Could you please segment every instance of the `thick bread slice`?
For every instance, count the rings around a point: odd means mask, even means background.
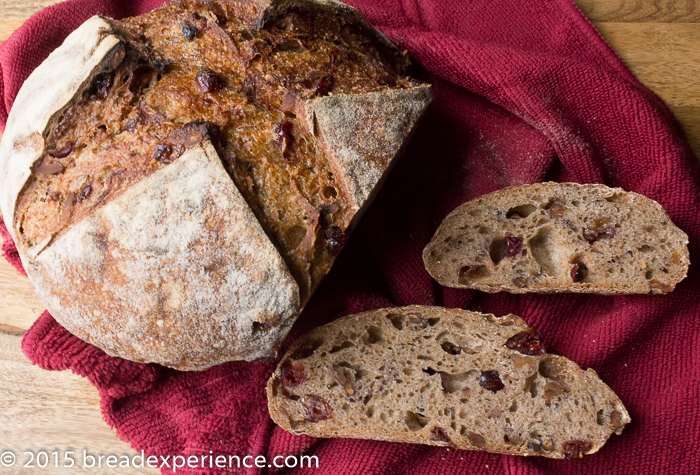
[[[345,317],[316,329],[297,341],[283,358],[267,385],[269,409],[272,419],[286,431],[318,437],[346,437],[426,444],[517,455],[540,455],[553,458],[573,458],[596,452],[614,431],[618,435],[631,419],[621,401],[592,369],[585,371],[566,358],[548,354],[534,332],[518,316],[508,315],[500,318],[468,311],[434,307],[413,306],[401,308],[383,309]]]
[[[676,226],[658,203],[639,194],[595,184],[543,183],[508,188],[481,197],[460,206],[447,216],[424,251],[423,258],[427,270],[440,284],[451,287],[476,289],[487,292],[507,291],[514,293],[541,292],[569,292],[610,294],[665,293],[673,291],[677,283],[686,277],[689,262],[688,236]]]

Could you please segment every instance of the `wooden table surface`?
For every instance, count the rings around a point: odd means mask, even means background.
[[[87,381],[68,372],[49,372],[33,367],[20,352],[21,337],[43,309],[27,279],[21,276],[0,258],[0,453],[7,449],[13,450],[21,461],[29,459],[22,454],[26,450],[72,450],[101,454],[135,454],[128,444],[118,439],[101,419],[97,392]],[[700,0],[577,0],[577,3],[640,80],[664,99],[671,107],[683,126],[696,156],[700,156]],[[59,2],[55,0],[0,0],[0,42],[5,41],[34,11]],[[4,469],[0,465],[0,473],[30,473],[30,469]],[[66,473],[65,469],[57,469],[54,473]],[[112,473],[131,473],[124,469]],[[110,473],[107,469],[98,473]],[[149,473],[139,469],[138,473]]]

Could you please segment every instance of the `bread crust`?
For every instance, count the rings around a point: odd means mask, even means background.
[[[598,451],[613,432],[619,434],[631,418],[621,401],[592,369],[584,370],[566,358],[546,353],[539,339],[530,340],[520,349],[510,342],[519,335],[535,336],[532,329],[515,314],[501,317],[462,310],[420,306],[376,310],[344,317],[312,331],[298,340],[284,356],[267,385],[268,406],[272,419],[286,431],[317,437],[344,437],[424,444],[515,455],[538,455],[553,458],[575,458]],[[499,385],[484,382],[484,374],[494,376]]]
[[[0,189],[0,207],[7,227],[16,242],[14,215],[17,198],[32,172],[32,164],[41,157],[44,147],[45,132],[52,118],[68,107],[82,92],[96,75],[104,69],[116,67],[123,58],[121,40],[113,34],[109,23],[98,15],[89,19],[67,37],[63,44],[52,53],[27,79],[18,93],[10,112],[0,148],[0,175],[3,185]]]
[[[184,370],[198,370],[243,355],[251,359],[270,358],[295,319],[299,306],[299,289],[279,254],[267,237],[223,167],[212,145],[206,142],[186,152],[179,160],[147,177],[58,237],[29,263],[27,270],[47,307],[69,331],[112,355],[143,362],[151,361]]]
[[[90,215],[27,248],[17,237],[17,224],[14,220],[16,203],[32,171],[32,166],[42,155],[52,123],[85,92],[96,75],[116,68],[124,57],[126,42],[109,18],[93,17],[79,28],[27,79],[14,104],[0,151],[1,188],[0,207],[29,276],[39,296],[55,318],[71,332],[114,356],[142,362],[154,362],[182,370],[200,370],[231,360],[271,359],[306,302],[299,284],[229,176],[210,141],[205,141],[189,150],[176,161],[113,196]],[[368,189],[357,201],[358,212],[412,131],[429,100],[429,88],[421,86],[404,91],[339,97],[334,100],[352,109],[355,102],[366,106],[365,117],[379,123],[397,119],[397,128],[383,127],[389,136],[379,145],[374,131],[366,130],[351,138],[363,144],[378,144],[361,152],[379,154],[380,164],[366,173],[359,158],[337,164],[338,172],[346,178],[343,186]],[[362,26],[386,43],[397,56],[401,54],[354,9],[337,1],[235,1],[252,25],[260,25],[289,8],[328,9]],[[349,147],[342,128],[328,123],[330,96],[305,102],[321,121],[313,120],[333,144],[328,150],[335,155],[335,147]],[[388,110],[396,112],[394,117],[379,117]]]
[[[352,205],[356,213],[371,200],[372,193],[390,169],[390,165],[402,145],[411,134],[432,98],[430,85],[422,85],[410,89],[385,92],[350,95],[339,94],[310,100],[300,107],[299,112],[305,119],[308,129],[321,138],[321,143],[338,176],[353,199]]]

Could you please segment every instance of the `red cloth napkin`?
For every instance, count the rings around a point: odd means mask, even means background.
[[[494,295],[442,288],[424,271],[420,253],[444,216],[462,202],[506,186],[548,180],[604,183],[639,192],[660,202],[675,222],[690,236],[691,261],[700,262],[699,176],[697,163],[676,120],[660,99],[640,84],[570,0],[544,2],[415,0],[350,0],[376,26],[409,52],[421,66],[418,73],[433,84],[435,99],[408,150],[291,333],[290,341],[309,329],[350,313],[390,305],[433,304],[504,314],[515,312],[541,332],[550,349],[598,372],[626,404],[633,420],[620,437],[614,436],[598,454],[571,461],[525,458],[398,443],[291,436],[274,425],[267,414],[264,387],[274,365],[239,362],[222,365],[200,373],[181,373],[158,366],[138,364],[114,358],[70,335],[45,312],[24,338],[23,349],[28,358],[45,369],[71,369],[90,380],[100,391],[104,419],[136,449],[157,454],[318,455],[321,473],[347,474],[422,473],[700,473],[700,434],[700,297],[700,267],[693,265],[688,278],[666,296]],[[0,49],[3,124],[22,81],[70,31],[95,12],[120,17],[148,11],[161,1],[74,0],[45,9],[27,22]],[[5,256],[18,263],[6,235]],[[288,473],[310,472],[291,468]]]

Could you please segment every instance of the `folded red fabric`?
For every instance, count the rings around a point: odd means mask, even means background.
[[[675,222],[690,236],[691,261],[700,260],[700,197],[698,164],[671,112],[658,97],[641,85],[570,0],[545,2],[413,0],[350,0],[376,26],[409,52],[419,65],[417,73],[434,85],[435,99],[409,148],[291,333],[290,341],[310,328],[354,312],[390,305],[431,304],[504,314],[515,312],[541,332],[550,349],[598,372],[627,405],[633,422],[595,455],[570,461],[515,457],[406,444],[340,439],[323,440],[289,435],[274,425],[267,414],[264,387],[274,365],[239,362],[222,365],[200,373],[186,373],[112,358],[69,334],[45,312],[23,339],[23,352],[36,364],[51,370],[71,369],[90,380],[100,391],[105,419],[123,439],[149,454],[172,454],[291,455],[318,455],[321,464],[316,473],[615,473],[700,473],[700,458],[686,456],[700,451],[700,404],[698,394],[700,375],[700,270],[696,265],[673,294],[663,296],[495,295],[441,288],[425,273],[420,253],[444,216],[462,202],[506,186],[548,180],[603,183],[639,192],[660,202]],[[163,2],[156,0],[72,0],[44,10],[24,24],[0,49],[0,121],[3,125],[22,80],[76,27],[94,13],[120,17],[142,13]],[[18,259],[5,232],[5,255],[17,265]],[[312,473],[298,468],[286,472]]]

